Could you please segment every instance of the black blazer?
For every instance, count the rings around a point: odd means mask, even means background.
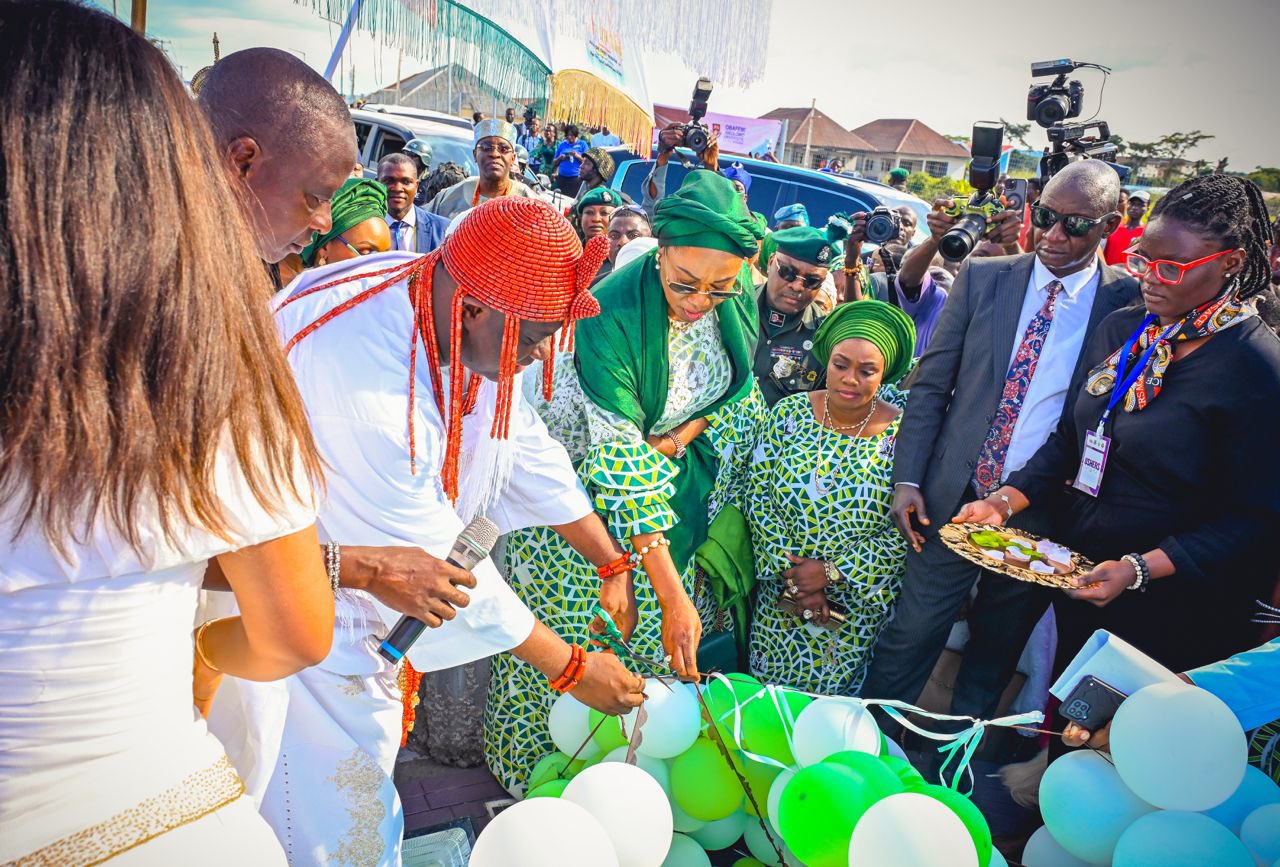
[[[910,482],[920,485],[934,528],[951,518],[960,506],[996,412],[1006,380],[1010,356],[1017,340],[1021,310],[1034,264],[1034,253],[1015,256],[969,259],[963,264],[941,313],[929,347],[919,363],[896,440],[893,483]],[[1139,300],[1138,281],[1121,271],[1100,263],[1100,282],[1090,314],[1084,343],[1106,315]],[[1085,374],[1082,352],[1076,362],[1068,395],[1076,394]],[[1068,399],[1063,414],[1070,414],[1072,404]]]

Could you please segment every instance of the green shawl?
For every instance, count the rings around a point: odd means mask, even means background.
[[[576,323],[575,364],[583,391],[594,404],[635,424],[646,438],[663,413],[667,402],[669,371],[668,346],[669,312],[656,265],[656,250],[636,262],[603,278],[594,291],[603,313]],[[684,459],[669,458],[680,471],[674,480],[675,492],[669,502],[679,522],[665,534],[671,543],[669,551],[678,569],[682,571],[706,537],[708,521],[706,501],[714,485],[719,461],[705,433],[690,442]],[[752,292],[746,292],[716,307],[721,338],[734,369],[728,390],[700,414],[706,417],[746,395],[752,386],[752,365],[758,333],[758,321]],[[738,287],[751,287],[749,267],[744,263]]]

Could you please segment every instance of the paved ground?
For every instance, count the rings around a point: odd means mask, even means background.
[[[463,818],[470,818],[478,834],[492,817],[491,807],[499,807],[511,801],[510,797],[486,767],[460,768],[442,765],[406,749],[401,751],[396,767],[395,780],[404,808],[406,833],[429,828]]]

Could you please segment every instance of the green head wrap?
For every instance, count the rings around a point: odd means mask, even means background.
[[[849,236],[850,225],[844,214],[838,214],[831,217],[825,229],[808,226],[793,227],[773,233],[774,245],[777,251],[803,262],[825,268],[830,268],[835,257],[842,253],[842,241]]]
[[[385,217],[387,205],[386,187],[376,180],[360,178],[350,178],[340,187],[331,200],[332,226],[327,233],[313,235],[312,242],[300,253],[304,264],[309,267],[313,265],[317,251],[340,234],[369,219]]]
[[[862,300],[839,305],[822,322],[813,338],[812,355],[825,367],[835,346],[847,339],[858,338],[868,340],[880,350],[885,360],[883,383],[890,384],[898,382],[910,368],[916,338],[916,330],[912,318],[897,306],[877,300]]]
[[[586,207],[594,205],[605,205],[617,207],[624,203],[622,195],[617,191],[601,186],[592,189],[584,194],[575,207],[575,213],[580,215]]]
[[[679,190],[657,202],[652,223],[653,232],[662,246],[687,246],[719,250],[746,258],[755,254],[764,233],[747,209],[731,181],[715,172],[696,170],[688,174]]]

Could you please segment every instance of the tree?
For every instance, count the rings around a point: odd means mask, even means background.
[[[1254,182],[1265,192],[1280,192],[1280,168],[1272,167],[1263,167],[1259,166],[1255,170],[1247,175],[1248,179]]]
[[[1156,163],[1162,163],[1159,179],[1162,185],[1169,186],[1174,179],[1179,162],[1185,159],[1186,154],[1204,142],[1216,137],[1198,130],[1185,133],[1179,132],[1169,133],[1152,142],[1142,142],[1130,141],[1126,142],[1126,155],[1136,174],[1149,165]]]
[[[949,177],[935,178],[923,172],[917,172],[910,175],[906,182],[906,190],[927,202],[932,203],[935,198],[946,196],[970,196],[974,191],[965,178],[957,180]]]
[[[1031,123],[1012,123],[1001,117],[1000,122],[1004,127],[1004,134],[1006,142],[1016,142],[1022,145],[1023,149],[1031,149],[1032,146],[1028,143],[1027,138],[1031,130]]]

